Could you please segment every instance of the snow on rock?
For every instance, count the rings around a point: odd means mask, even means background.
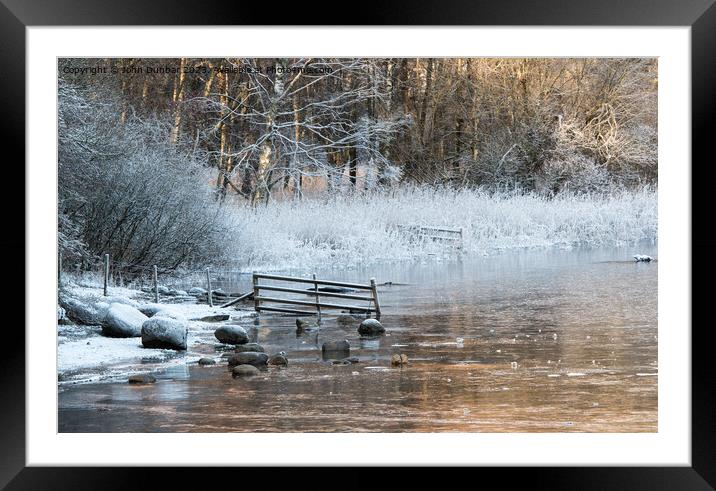
[[[156,303],[146,303],[148,304],[143,304],[138,307],[138,310],[148,317],[152,317],[162,310],[167,306],[162,304]]]
[[[160,313],[142,323],[141,331],[142,345],[148,348],[163,348],[179,350],[187,350],[187,342],[188,328],[186,322],[166,317]]]
[[[57,308],[57,320],[60,321],[65,319],[66,315],[65,309],[64,309],[58,305]]]
[[[372,336],[382,334],[385,332],[385,329],[380,322],[376,319],[365,319],[367,320],[362,321],[358,328],[359,334],[363,336]]]
[[[147,320],[147,316],[132,306],[120,303],[113,303],[110,306],[102,323],[102,335],[110,337],[137,337],[141,335],[142,324]]]
[[[237,325],[221,326],[214,333],[216,338],[222,343],[235,345],[238,344],[246,344],[249,340],[248,335],[243,327]]]
[[[122,304],[130,306],[135,309],[139,309],[139,303],[136,301],[122,296],[114,295],[110,295],[112,296],[102,297],[102,301],[107,303],[111,305],[112,304]]]
[[[88,325],[97,325],[101,324],[109,308],[109,304],[100,301],[94,302],[90,299],[81,299],[68,296],[60,295],[60,306],[65,309],[67,317],[76,322]]]
[[[192,287],[192,288],[188,290],[188,294],[197,296],[201,295],[205,295],[207,294],[207,290],[203,288],[199,287]]]
[[[186,316],[179,312],[174,309],[169,308],[165,307],[165,308],[159,310],[153,317],[164,317],[176,320],[182,322],[186,323],[187,320]]]

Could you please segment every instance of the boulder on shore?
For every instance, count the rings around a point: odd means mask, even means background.
[[[375,336],[380,335],[385,333],[385,329],[380,322],[376,319],[370,318],[372,319],[366,319],[362,321],[358,328],[359,334],[363,336]]]
[[[146,303],[148,304],[143,304],[138,307],[138,310],[148,317],[152,317],[164,309],[167,306],[162,304],[156,303]]]
[[[188,331],[186,323],[184,322],[159,315],[153,317],[148,319],[142,324],[141,331],[142,345],[147,348],[156,348],[182,350],[187,350],[187,337]]]
[[[135,309],[139,309],[140,305],[137,301],[125,297],[117,296],[112,296],[102,297],[102,301],[107,303],[111,305],[116,303],[121,304],[128,305],[135,308]]]
[[[216,329],[214,334],[217,340],[223,343],[236,345],[248,343],[249,339],[248,335],[243,327],[236,325],[231,325],[227,326],[223,326]]]
[[[107,303],[102,301],[94,300],[79,299],[72,296],[60,295],[60,305],[65,311],[66,317],[75,322],[80,324],[91,325],[100,325],[104,318],[109,307]]]
[[[228,362],[228,367],[233,367],[239,365],[246,365],[244,364],[252,365],[257,367],[266,365],[268,361],[268,355],[264,353],[256,352],[244,352],[240,353],[236,353],[229,357]]]
[[[118,303],[113,303],[110,306],[102,323],[102,335],[109,337],[136,337],[141,336],[142,325],[149,318],[137,309],[129,305]]]
[[[172,305],[157,303],[147,303],[139,306],[139,310],[148,317],[162,316],[181,321],[186,321],[186,318],[180,313],[172,309]]]

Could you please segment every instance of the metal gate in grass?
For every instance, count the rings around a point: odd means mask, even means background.
[[[361,284],[317,279],[315,274],[310,278],[305,278],[264,274],[253,272],[253,296],[256,312],[265,311],[287,313],[301,315],[317,315],[320,320],[322,310],[347,310],[352,313],[375,314],[375,318],[380,318],[380,308],[375,279],[371,278],[369,284]],[[288,286],[297,284],[309,285],[304,289]],[[280,296],[276,294],[291,294],[292,297]],[[346,300],[354,301],[349,304]],[[293,306],[304,307],[299,309]]]

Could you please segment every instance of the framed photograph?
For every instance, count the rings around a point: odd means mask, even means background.
[[[329,15],[284,17],[311,25],[268,25],[256,6],[233,17],[219,5],[166,2],[119,7],[101,2],[23,2],[2,0],[5,134],[26,161],[26,331],[10,333],[11,363],[2,376],[14,406],[6,407],[4,483],[18,490],[64,480],[69,488],[126,487],[125,470],[107,466],[527,466],[551,487],[604,487],[708,489],[715,483],[711,377],[706,332],[692,328],[692,299],[691,258],[709,258],[710,242],[692,242],[693,199],[709,179],[692,180],[692,162],[705,153],[713,102],[716,8],[711,0],[681,3],[636,1],[600,3],[547,1],[538,10],[524,2],[424,4],[407,14],[394,3],[356,15],[353,26],[337,26]]]

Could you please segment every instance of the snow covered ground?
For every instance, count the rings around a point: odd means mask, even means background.
[[[102,336],[100,325],[82,325],[76,324],[58,325],[57,334],[57,364],[58,378],[60,386],[64,384],[126,378],[129,374],[165,368],[173,364],[182,364],[194,362],[206,354],[197,353],[196,347],[200,345],[221,345],[212,335],[218,324],[211,322],[202,322],[195,319],[214,314],[230,314],[235,324],[243,324],[254,313],[247,311],[239,311],[232,309],[223,309],[195,303],[162,304],[162,310],[173,316],[182,317],[188,321],[187,352],[179,352],[168,349],[155,349],[143,348],[140,337],[124,338],[114,338]],[[65,293],[89,303],[101,304],[106,298],[101,296],[102,291],[92,284],[66,284],[62,287]],[[152,303],[144,301],[142,292],[125,288],[111,287],[108,298],[117,301],[137,302],[140,306]]]

